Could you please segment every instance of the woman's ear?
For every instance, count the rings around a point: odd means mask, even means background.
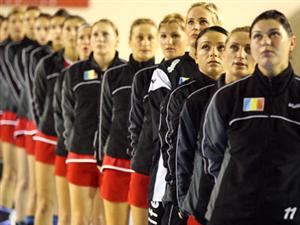
[[[292,37],[290,37],[291,42],[290,47],[290,52],[291,52],[295,49],[296,45],[296,38],[294,34]]]

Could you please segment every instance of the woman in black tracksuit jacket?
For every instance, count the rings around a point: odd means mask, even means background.
[[[131,89],[134,76],[137,71],[143,68],[154,65],[154,56],[157,44],[157,28],[153,20],[140,18],[136,20],[132,23],[130,31],[129,42],[132,52],[128,63],[110,70],[105,74],[101,96],[100,121],[100,146],[103,176],[103,184],[101,192],[103,198],[105,199],[104,204],[107,221],[108,224],[115,225],[124,225],[128,223],[128,219],[129,211],[128,204],[132,204],[133,222],[138,224],[141,212],[133,205],[136,199],[131,198],[136,190],[132,190],[130,184],[131,180],[130,157],[128,150],[130,147],[128,127],[129,127],[129,119]],[[114,215],[119,215],[118,219]]]
[[[159,65],[155,65],[141,70],[134,76],[131,97],[131,107],[129,119],[130,123],[129,129],[131,144],[131,169],[135,171],[131,174],[131,184],[130,188],[135,188],[136,192],[131,192],[138,201],[132,203],[135,207],[139,207],[140,210],[145,210],[143,222],[138,224],[147,224],[148,212],[148,197],[150,177],[150,170],[153,163],[153,151],[155,148],[155,144],[152,139],[152,127],[150,110],[148,102],[148,91],[153,72]],[[185,21],[184,17],[177,13],[173,13],[165,16],[164,19],[160,22],[158,30],[159,32],[159,39],[162,51],[164,56],[164,60],[169,60],[179,55],[182,55],[186,47],[187,37],[185,30]],[[140,177],[140,182],[132,182],[136,177]]]
[[[66,149],[68,150],[67,165],[67,179],[69,183],[71,206],[71,223],[87,225],[91,223],[90,215],[93,210],[94,200],[99,200],[97,193],[97,188],[102,185],[101,176],[96,165],[94,144],[97,134],[99,119],[99,114],[101,85],[103,82],[103,75],[109,69],[123,65],[124,61],[120,58],[116,50],[118,39],[118,31],[114,23],[106,19],[101,19],[93,24],[91,35],[91,46],[92,52],[87,59],[74,64],[67,72],[64,78],[62,94],[62,106],[64,122],[64,134]]]
[[[74,50],[70,47],[75,40],[75,35],[73,34],[80,24],[81,24],[85,21],[79,16],[68,16],[63,23],[62,32],[63,41],[62,43],[66,48],[53,53],[43,58],[39,63],[35,71],[33,91],[34,103],[39,121],[38,127],[39,131],[34,137],[35,143],[36,170],[37,198],[37,210],[35,221],[37,224],[41,223],[46,224],[51,223],[54,211],[56,211],[55,206],[56,197],[55,196],[55,185],[62,186],[63,181],[59,180],[56,183],[52,173],[58,174],[58,165],[63,164],[59,159],[61,158],[56,158],[55,151],[57,143],[57,135],[55,129],[55,122],[53,104],[53,99],[55,94],[54,87],[57,80],[62,70],[72,64],[77,58]],[[58,197],[60,197],[59,192],[61,188],[58,188]],[[61,206],[60,198],[58,202]],[[60,209],[57,213],[61,214]],[[57,220],[56,215],[54,221]]]
[[[242,225],[256,225],[269,224],[276,225],[299,224],[300,220],[300,178],[300,155],[299,151],[300,141],[300,110],[299,106],[300,96],[300,79],[295,74],[289,61],[290,55],[295,46],[295,38],[287,19],[283,14],[275,10],[271,10],[261,13],[252,23],[250,32],[251,42],[251,53],[257,63],[254,73],[250,76],[225,86],[217,91],[212,98],[205,113],[202,130],[201,150],[203,155],[209,162],[207,169],[208,173],[214,177],[215,185],[211,195],[206,217],[209,225],[229,224]]]
[[[67,170],[66,161],[66,156],[67,152],[63,143],[64,139],[62,138],[63,122],[61,108],[61,92],[62,88],[63,77],[66,71],[72,65],[78,60],[78,55],[76,51],[76,38],[77,30],[85,21],[84,19],[75,15],[73,15],[66,18],[62,28],[62,44],[64,48],[64,69],[61,70],[56,80],[54,85],[53,108],[54,126],[57,137],[57,142],[55,151],[54,173],[55,177],[56,193],[58,205],[58,225],[68,224],[70,221],[70,203],[68,183],[66,177]]]
[[[199,70],[199,74],[192,79],[184,83],[171,92],[166,107],[166,121],[167,125],[166,140],[166,147],[162,146],[167,155],[168,165],[169,187],[173,189],[173,194],[177,196],[169,196],[173,199],[178,199],[178,196],[176,192],[177,188],[177,181],[175,178],[177,172],[175,168],[176,162],[176,155],[177,133],[179,119],[179,115],[187,97],[196,90],[208,88],[214,86],[215,80],[219,78],[223,72],[223,54],[225,43],[227,36],[227,31],[218,26],[212,26],[201,31],[196,42],[197,47],[196,50],[196,61],[198,64]],[[213,60],[218,61],[218,64],[209,63]],[[178,211],[177,204],[174,206],[177,213]],[[182,220],[182,224],[184,224],[184,220]]]
[[[197,136],[199,129],[203,112],[207,103],[215,91],[221,87],[251,73],[254,67],[254,61],[250,54],[250,42],[249,33],[250,27],[240,27],[232,30],[226,41],[225,49],[223,53],[223,64],[226,75],[221,76],[214,85],[210,85],[195,92],[188,97],[184,105],[179,119],[179,123],[176,147],[174,152],[176,160],[171,164],[171,169],[176,176],[176,187],[179,209],[184,214],[192,214],[201,224],[205,224],[204,216],[207,204],[213,184],[213,180],[203,172],[202,161],[201,156],[198,151],[195,152],[197,141]],[[199,191],[199,185],[205,187],[201,193]]]
[[[31,40],[24,38],[23,19],[24,13],[18,10],[14,10],[9,13],[8,18],[9,37],[2,43],[0,50],[0,55],[1,57],[0,62],[2,78],[7,86],[4,89],[6,93],[5,103],[2,108],[3,112],[1,120],[1,146],[3,154],[3,171],[0,190],[1,199],[0,204],[2,208],[0,216],[4,219],[9,216],[8,212],[13,208],[14,192],[14,187],[16,179],[17,169],[17,160],[15,156],[17,154],[17,150],[15,146],[14,131],[17,119],[16,115],[18,108],[18,102],[20,94],[20,86],[18,74],[16,74],[14,66],[14,61],[16,54],[31,43]]]
[[[173,191],[169,189],[169,185],[165,186],[169,181],[169,176],[167,176],[167,153],[159,146],[165,146],[165,135],[167,128],[165,121],[165,108],[169,93],[188,79],[198,76],[198,67],[194,60],[195,54],[195,42],[199,31],[211,25],[220,24],[216,6],[210,3],[194,3],[188,11],[186,21],[186,29],[189,39],[190,52],[188,52],[182,56],[162,63],[153,73],[152,82],[149,88],[149,100],[151,111],[153,134],[153,141],[156,145],[151,173],[151,177],[149,194],[150,207],[155,206],[150,210],[156,212],[157,216],[153,216],[153,213],[149,213],[149,220],[153,220],[159,223],[167,223],[173,219],[172,214],[175,215],[174,220],[178,217],[173,208],[173,204],[177,204],[176,199],[171,199],[172,194],[168,193]],[[163,196],[166,204],[166,212],[164,213],[162,209],[162,204]],[[162,215],[165,214],[163,220],[162,222]],[[161,106],[162,108],[162,117],[161,114]],[[161,135],[157,135],[159,131]]]

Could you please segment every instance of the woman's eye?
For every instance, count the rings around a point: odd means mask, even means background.
[[[209,50],[210,48],[211,47],[207,44],[203,44],[205,45],[202,45],[201,49],[205,50]]]
[[[204,19],[201,19],[199,22],[200,25],[207,25],[208,23],[208,21]]]
[[[274,31],[270,33],[269,36],[270,37],[275,37],[280,36],[280,33],[276,31]]]
[[[194,25],[194,20],[190,20],[186,23],[188,23],[188,25]]]
[[[250,45],[247,45],[244,50],[246,50],[244,51],[248,54],[251,54],[251,50]]]
[[[164,39],[168,36],[165,34],[160,34],[160,38],[163,39]]]
[[[252,38],[256,40],[260,40],[262,38],[262,34],[257,33],[253,35]]]
[[[219,45],[217,48],[219,52],[223,52],[225,48],[225,46],[223,45]]]
[[[239,50],[237,49],[239,49],[237,45],[232,45],[231,44],[230,49],[235,52]]]

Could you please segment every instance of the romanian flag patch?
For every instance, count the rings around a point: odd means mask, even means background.
[[[259,98],[244,98],[243,105],[243,111],[247,112],[254,111],[264,111],[264,108],[265,98],[261,97],[257,97]]]
[[[84,80],[93,80],[98,78],[98,76],[95,70],[86,70],[88,71],[84,71]]]
[[[180,77],[179,80],[178,84],[180,85],[191,78],[187,77]]]

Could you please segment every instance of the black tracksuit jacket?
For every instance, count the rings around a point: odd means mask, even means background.
[[[214,85],[209,85],[198,90],[191,94],[187,99],[180,114],[177,138],[176,149],[175,164],[173,168],[176,176],[176,187],[178,204],[182,213],[185,214],[191,214],[202,224],[206,223],[204,216],[214,182],[211,176],[206,173],[204,173],[202,161],[202,157],[199,151],[196,151],[197,147],[198,132],[200,128],[202,116],[206,109],[207,104],[216,90],[225,85],[225,75],[222,75]],[[200,191],[200,184],[201,186],[201,194]]]
[[[281,225],[300,224],[300,110],[300,78],[295,75],[290,64],[283,72],[272,78],[265,77],[256,66],[254,74],[219,89],[212,98],[205,113],[202,130],[201,150],[208,163],[207,172],[213,176],[216,182],[210,200],[206,216],[209,225],[225,225],[229,224],[240,225]]]
[[[12,39],[8,38],[7,39],[0,43],[0,108],[1,114],[5,111],[7,110],[9,98],[9,88],[6,75],[7,75],[7,69],[5,65],[4,56],[4,51],[5,47],[11,40]]]
[[[97,137],[97,133],[99,122],[99,113],[101,85],[103,82],[103,75],[104,73],[96,62],[92,52],[88,60],[81,61],[71,66],[66,72],[63,83],[62,98],[62,108],[64,123],[58,126],[64,126],[64,137],[66,141],[65,143],[68,151],[80,154],[95,155],[94,142]],[[117,52],[107,71],[112,68],[118,66],[123,65],[124,61],[120,59]]]
[[[189,95],[196,91],[200,89],[204,89],[208,87],[214,86],[215,80],[212,79],[200,72],[195,78],[188,81],[183,84],[172,91],[168,98],[167,103],[165,107],[166,115],[165,119],[166,121],[166,126],[164,128],[165,137],[161,147],[162,153],[166,155],[164,158],[166,159],[167,170],[167,174],[166,178],[167,184],[166,195],[165,193],[164,201],[173,203],[177,205],[176,186],[176,154],[177,134],[178,130],[179,120],[180,113],[185,102]]]
[[[148,100],[148,91],[152,76],[153,72],[157,67],[157,65],[153,65],[153,66],[142,69],[135,74],[133,81],[131,96],[131,108],[129,116],[129,120],[130,124],[129,128],[130,136],[131,148],[129,153],[131,157],[131,169],[137,172],[145,175],[149,175],[150,171],[153,161],[153,150],[156,148],[152,139],[152,132],[151,119],[149,111],[150,110]]]
[[[128,63],[110,70],[104,75],[103,83],[101,93],[100,119],[99,134],[100,141],[99,148],[99,161],[102,161],[103,154],[114,158],[125,159],[129,160],[132,157],[127,153],[131,152],[130,148],[129,133],[128,129],[129,127],[129,114],[131,106],[131,96],[132,84],[135,73],[141,69],[154,65],[154,58],[144,62],[136,62],[131,55]]]
[[[17,114],[19,102],[23,85],[22,80],[23,82],[23,75],[19,70],[18,71],[16,66],[17,64],[18,58],[21,58],[22,52],[22,50],[31,45],[33,45],[36,43],[34,41],[29,39],[26,37],[21,40],[16,42],[11,41],[5,46],[4,55],[4,67],[6,67],[6,74],[7,82],[9,85],[9,91],[11,95],[8,110]]]
[[[52,136],[56,136],[54,125],[53,101],[54,91],[54,87],[56,80],[64,66],[63,49],[46,56],[39,62],[35,71],[33,91],[33,96],[34,104],[37,115],[39,118],[38,129],[47,135]]]
[[[21,82],[20,99],[19,97],[17,116],[31,120],[33,119],[32,115],[29,110],[31,105],[29,95],[30,90],[28,85],[27,78],[29,75],[30,61],[29,63],[30,54],[33,50],[39,47],[39,45],[37,42],[33,42],[33,44],[29,46],[22,50],[22,51],[18,52],[15,63],[16,70],[20,76]]]
[[[185,53],[183,56],[175,58],[171,60],[166,61],[160,64],[153,74],[149,88],[149,102],[150,106],[151,120],[153,131],[153,141],[156,145],[153,155],[153,164],[151,170],[151,178],[150,182],[149,195],[148,194],[149,201],[161,201],[165,191],[166,184],[164,180],[166,175],[166,162],[164,168],[163,163],[168,161],[165,159],[166,154],[163,154],[165,160],[163,160],[161,154],[160,147],[164,140],[163,134],[158,132],[165,126],[165,118],[162,118],[161,113],[164,109],[165,104],[167,100],[167,96],[171,93],[170,92],[190,78],[194,78],[199,72],[198,67],[194,60],[189,56],[189,53]],[[155,180],[158,176],[160,180]]]
[[[55,127],[56,135],[58,138],[56,148],[56,155],[63,156],[61,157],[66,157],[68,154],[68,152],[65,145],[65,139],[63,134],[65,130],[64,127],[64,120],[62,106],[62,93],[64,77],[69,74],[68,73],[68,69],[71,67],[67,67],[63,69],[62,70],[57,78],[56,82],[54,86],[53,108],[54,114]]]
[[[28,72],[25,72],[25,80],[27,88],[28,94],[28,102],[29,100],[28,109],[28,113],[27,117],[31,120],[35,121],[36,124],[39,124],[39,118],[36,111],[36,107],[34,105],[33,94],[33,90],[35,75],[35,70],[39,61],[48,55],[50,55],[52,52],[50,45],[44,45],[39,47],[38,47],[29,52],[28,51],[29,55],[30,56],[25,58],[26,64],[27,62],[29,66],[28,68]]]

